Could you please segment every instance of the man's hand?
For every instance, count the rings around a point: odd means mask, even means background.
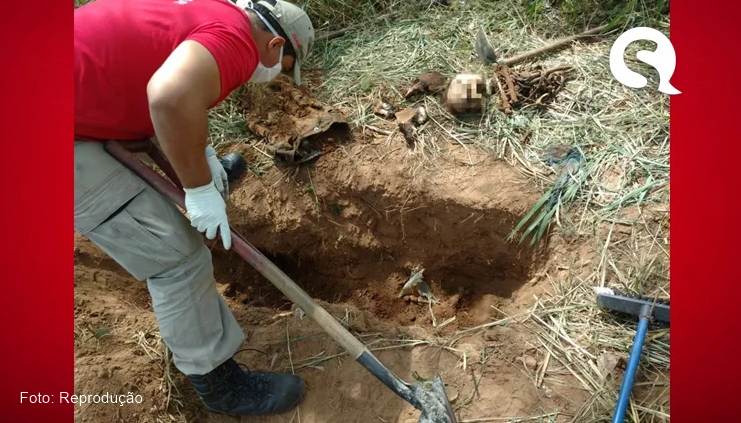
[[[208,165],[210,169],[213,181],[216,188],[221,194],[225,201],[229,194],[228,176],[222,164],[218,159],[216,152],[212,146],[208,146],[206,149],[206,156]]]
[[[220,232],[224,248],[229,250],[231,246],[231,234],[226,213],[226,206],[223,198],[213,182],[204,186],[196,188],[185,188],[185,205],[190,217],[192,226],[196,228],[201,233],[205,232],[207,238],[213,240],[217,236],[217,231]]]

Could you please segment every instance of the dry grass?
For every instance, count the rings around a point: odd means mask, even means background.
[[[610,363],[610,359],[627,361],[636,327],[635,322],[623,320],[600,310],[592,301],[595,278],[580,278],[570,272],[567,278],[553,282],[553,295],[537,301],[525,323],[534,332],[546,353],[546,359],[567,372],[579,381],[580,387],[591,394],[591,398],[574,416],[573,421],[582,422],[608,421],[615,405],[622,369]],[[668,422],[668,401],[669,329],[653,329],[648,333],[640,363],[638,380],[628,410],[629,420],[637,422]],[[541,368],[542,379],[558,385],[559,379],[548,376],[550,369],[546,366]]]

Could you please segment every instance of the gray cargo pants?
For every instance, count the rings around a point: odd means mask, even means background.
[[[75,228],[78,233],[86,236],[138,280],[146,281],[163,341],[173,353],[175,367],[185,374],[206,374],[233,355],[244,340],[244,334],[216,287],[210,251],[199,233],[177,207],[105,151],[102,143],[75,141]]]

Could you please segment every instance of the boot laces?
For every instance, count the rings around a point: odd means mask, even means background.
[[[225,383],[228,387],[229,394],[232,404],[237,404],[245,400],[261,402],[263,398],[269,394],[270,381],[261,374],[252,372],[246,364],[237,362],[236,360],[232,360],[227,372]],[[242,352],[247,351],[255,351],[263,354],[267,356],[267,354],[261,351],[253,349],[244,349],[236,352],[233,357]]]

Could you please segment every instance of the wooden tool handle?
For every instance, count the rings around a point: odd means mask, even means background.
[[[311,299],[311,297],[266,257],[247,241],[232,227],[232,249],[254,267],[285,295],[311,318],[351,355],[356,360],[368,349],[359,341],[330,314]],[[105,144],[106,150],[168,199],[184,209],[185,197],[184,192],[151,168],[140,161],[118,142],[110,141]]]
[[[545,46],[531,50],[510,58],[503,60],[505,64],[510,67],[545,53],[564,47],[569,44],[578,39],[598,35],[610,27],[611,25],[607,24],[592,29],[579,34],[563,38]]]

